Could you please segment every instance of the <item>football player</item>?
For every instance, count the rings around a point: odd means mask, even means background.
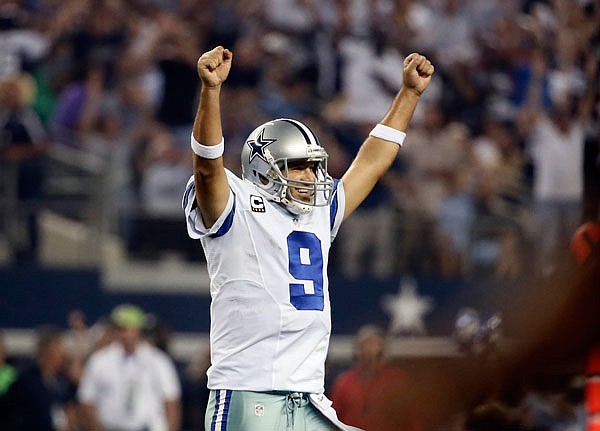
[[[327,174],[327,153],[314,133],[304,123],[291,119],[277,119],[261,125],[250,134],[241,151],[242,179],[225,169],[222,156],[224,147],[219,99],[222,84],[227,78],[233,59],[231,51],[220,46],[200,56],[197,67],[201,84],[200,99],[191,139],[195,172],[187,185],[182,201],[190,237],[200,240],[205,252],[211,284],[211,366],[208,371],[208,386],[211,392],[206,414],[206,429],[246,431],[355,429],[340,422],[324,393],[324,368],[331,328],[327,272],[329,248],[341,224],[359,205],[395,159],[420,96],[430,82],[435,67],[424,56],[414,53],[406,57],[403,66],[403,84],[387,113],[366,139],[348,170],[339,181]]]

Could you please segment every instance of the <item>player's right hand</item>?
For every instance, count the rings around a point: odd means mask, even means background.
[[[231,51],[220,46],[218,46],[212,50],[204,53],[199,59],[197,63],[197,68],[198,74],[203,84],[208,87],[216,87],[221,85],[226,79],[230,70],[233,55]]]

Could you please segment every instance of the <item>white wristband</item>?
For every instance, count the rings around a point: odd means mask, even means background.
[[[210,146],[202,145],[196,140],[192,133],[191,138],[191,147],[193,152],[198,156],[207,159],[216,159],[222,156],[224,152],[224,138],[222,138],[220,143],[216,145]]]
[[[368,135],[370,136],[382,139],[391,142],[398,144],[401,147],[406,136],[406,133],[388,126],[381,124],[377,124]]]

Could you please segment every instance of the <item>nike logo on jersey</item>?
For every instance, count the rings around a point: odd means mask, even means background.
[[[254,195],[250,195],[250,203],[251,209],[253,212],[257,212],[262,213],[266,212],[266,208],[263,197],[258,196]]]

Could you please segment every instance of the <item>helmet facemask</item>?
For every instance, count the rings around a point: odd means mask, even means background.
[[[333,186],[333,180],[327,173],[327,160],[328,156],[324,149],[321,149],[322,154],[318,156],[305,159],[290,159],[274,160],[269,151],[265,150],[267,154],[267,159],[271,167],[268,173],[268,180],[274,184],[277,191],[271,197],[273,200],[282,204],[291,212],[295,214],[305,214],[311,212],[313,207],[323,206],[327,206],[331,203],[331,199]],[[303,161],[315,163],[313,170],[316,177],[314,181],[309,181],[290,178],[289,174],[291,165],[295,162],[305,162]],[[307,201],[294,196],[292,189],[309,192],[311,200]]]

